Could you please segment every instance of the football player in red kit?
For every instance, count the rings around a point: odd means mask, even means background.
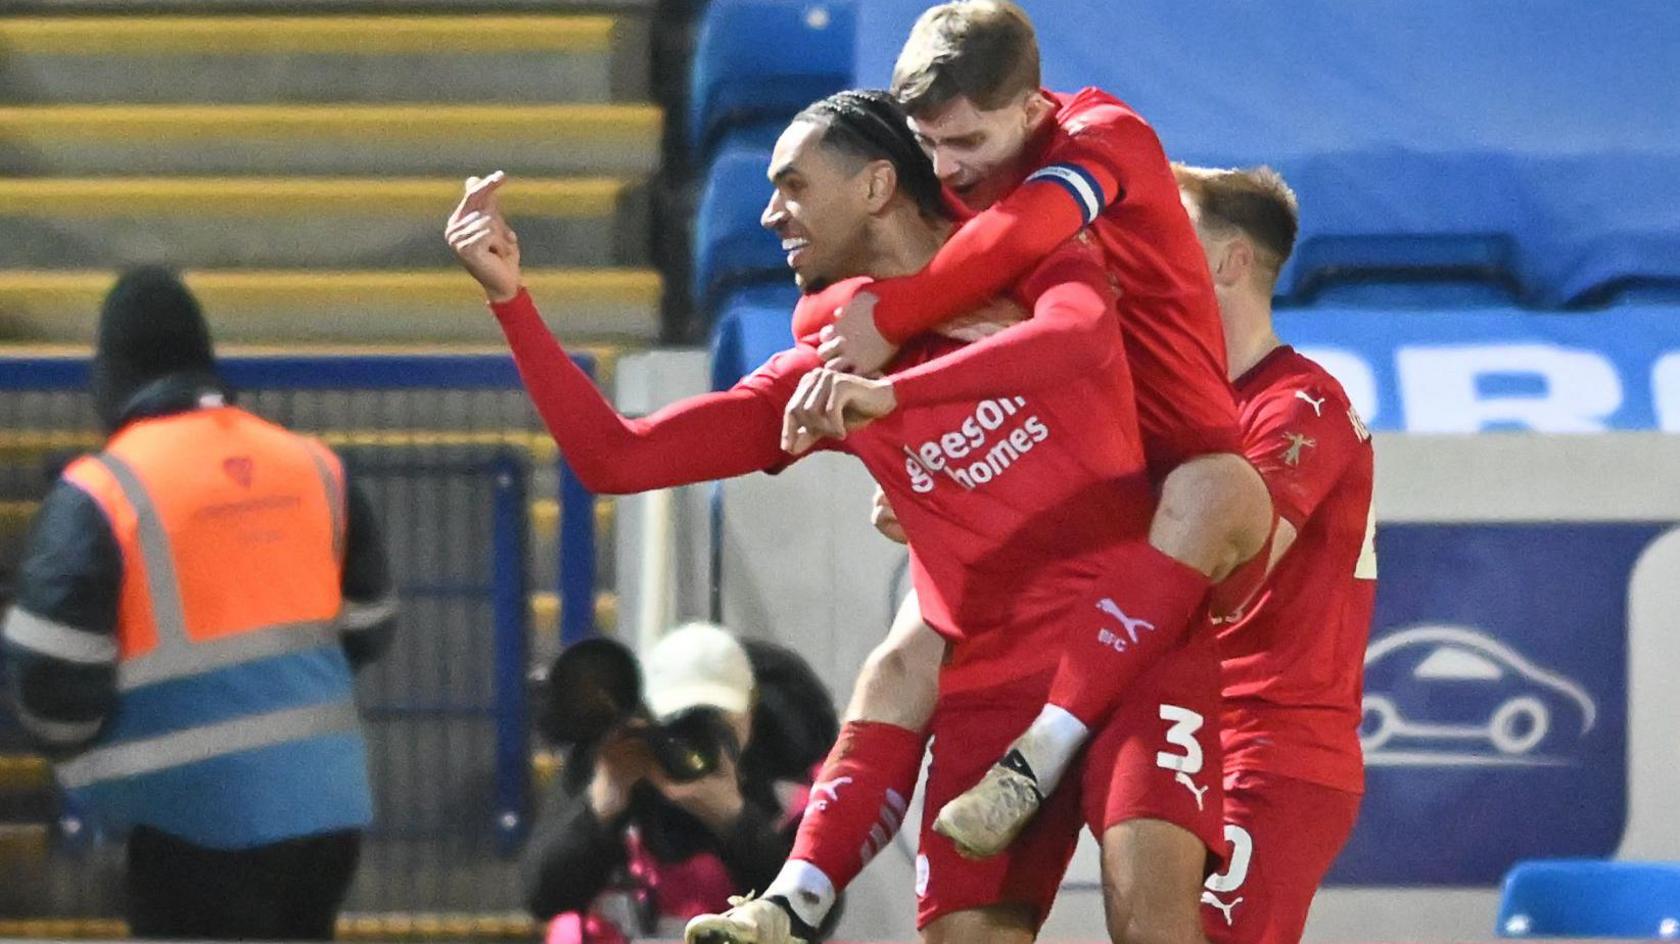
[[[978,855],[1001,850],[1059,780],[1091,730],[1118,704],[1131,680],[1202,618],[1213,588],[1259,554],[1271,530],[1272,514],[1265,486],[1244,457],[1212,286],[1196,236],[1183,214],[1171,169],[1153,129],[1131,107],[1095,88],[1066,96],[1041,90],[1037,42],[1027,14],[1006,0],[968,0],[935,6],[919,18],[897,61],[891,86],[946,186],[980,215],[965,224],[922,272],[878,282],[847,306],[819,349],[834,367],[866,373],[878,369],[901,340],[968,309],[999,291],[1076,233],[1087,232],[1100,246],[1120,296],[1118,303],[1146,457],[1161,498],[1148,535],[1126,550],[1103,585],[1114,607],[1109,622],[1073,626],[1045,709],[980,782],[941,813],[938,829]],[[1104,631],[1115,625],[1137,640],[1120,650],[1109,644]]]
[[[929,334],[906,347],[880,381],[827,372],[808,342],[778,355],[731,390],[684,400],[639,421],[619,416],[549,334],[519,281],[517,243],[494,209],[495,177],[472,184],[446,235],[463,263],[484,287],[540,414],[581,478],[598,492],[635,491],[786,466],[805,434],[782,424],[789,403],[811,404],[830,383],[851,392],[841,423],[861,427],[833,445],[860,458],[892,497],[920,550],[913,572],[923,614],[950,645],[932,727],[936,743],[967,750],[981,768],[1044,700],[1070,620],[1101,612],[1093,581],[1112,567],[1108,557],[1146,531],[1153,503],[1140,445],[1111,287],[1099,257],[1077,240],[1042,263],[1012,293],[1034,315],[1029,321],[971,346]],[[1145,920],[1157,902],[1177,903],[1175,940],[1197,936],[1196,894],[1207,865],[1222,847],[1217,729],[1217,664],[1210,638],[1184,640],[1133,686],[1126,703],[1094,737],[1077,786],[1054,797],[1010,853],[981,863],[962,860],[947,840],[930,867],[919,919],[929,940],[1031,940],[1054,895],[1082,822],[1129,855],[1115,886],[1136,892],[1109,913],[1120,929]],[[885,277],[919,270],[949,234],[937,181],[889,98],[868,93],[840,93],[801,114],[778,143],[771,170],[777,189],[765,219],[789,243],[791,264],[808,290],[852,274]],[[851,787],[830,771],[868,732],[849,724],[822,781],[843,802]],[[956,754],[944,761],[935,760],[949,794],[980,773]],[[797,939],[797,909],[765,902],[781,920],[775,940]],[[808,302],[818,312],[857,288],[852,282]],[[916,748],[908,752],[912,784],[920,735],[904,730]],[[690,937],[729,940],[728,932],[700,929]]]
[[[1294,245],[1298,219],[1294,194],[1274,170],[1215,170],[1173,166],[1184,203],[1208,259],[1242,421],[1243,453],[1262,474],[1280,516],[1267,559],[1268,579],[1243,607],[1215,622],[1220,642],[1228,868],[1209,878],[1201,897],[1206,933],[1217,944],[1268,944],[1299,941],[1315,891],[1352,830],[1365,784],[1358,730],[1362,667],[1376,588],[1371,437],[1338,382],[1318,364],[1281,342],[1272,327],[1272,291]],[[886,646],[899,665],[891,688],[874,696],[874,714],[892,712],[889,702],[917,691],[913,675],[937,673],[937,653],[916,641],[933,633],[917,625],[913,596]],[[878,494],[874,521],[893,541],[907,542],[888,501]]]
[[[1299,941],[1314,893],[1353,828],[1363,788],[1363,763],[1359,740],[1362,671],[1377,577],[1372,499],[1373,455],[1369,433],[1339,383],[1319,365],[1281,342],[1273,329],[1271,299],[1279,272],[1292,249],[1298,224],[1295,197],[1281,178],[1269,169],[1223,170],[1174,167],[1186,205],[1206,252],[1219,302],[1243,430],[1244,452],[1266,482],[1280,519],[1270,553],[1272,570],[1258,594],[1218,625],[1224,707],[1222,716],[1229,865],[1203,892],[1205,928],[1213,942],[1278,944]]]
[[[1359,739],[1362,672],[1376,582],[1370,435],[1342,388],[1322,367],[1281,342],[1273,327],[1271,298],[1279,272],[1292,250],[1298,225],[1296,198],[1279,175],[1269,169],[1219,170],[1174,166],[1183,201],[1207,257],[1219,303],[1224,341],[1240,409],[1244,454],[1262,474],[1280,516],[1267,560],[1269,576],[1239,610],[1216,621],[1221,661],[1227,868],[1207,881],[1202,897],[1206,935],[1217,944],[1280,944],[1299,940],[1317,887],[1352,831],[1363,789],[1363,765]],[[913,647],[917,629],[896,627],[893,643],[927,675],[937,670],[926,652]],[[877,526],[893,540],[905,541],[890,504],[877,497]],[[897,691],[913,691],[915,686],[899,679]]]

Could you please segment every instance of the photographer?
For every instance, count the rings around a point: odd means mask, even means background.
[[[563,654],[550,681],[550,709],[574,716],[612,700],[614,719],[605,733],[574,734],[563,723],[547,725],[550,738],[572,744],[525,854],[526,901],[538,919],[551,920],[549,944],[605,944],[639,936],[678,935],[688,917],[720,908],[729,897],[766,887],[790,850],[814,772],[838,733],[829,695],[806,662],[784,648],[757,641],[741,641],[717,626],[695,623],[671,631],[646,655],[638,683],[634,664],[578,667],[562,678]],[[596,698],[592,690],[603,675],[628,676],[599,684],[616,694]],[[622,648],[597,640],[594,654]]]

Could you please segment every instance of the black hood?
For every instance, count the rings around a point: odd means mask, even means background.
[[[202,382],[215,382],[215,359],[209,330],[196,300],[173,272],[163,268],[149,267],[128,271],[117,282],[104,301],[97,331],[90,384],[98,416],[107,433],[116,429],[131,402],[147,388],[166,378],[182,374]]]
[[[810,665],[793,650],[760,639],[742,639],[755,676],[757,701],[752,721],[752,738],[740,762],[749,780],[802,780],[811,775],[811,768],[826,757],[838,736],[839,722],[829,692]]]

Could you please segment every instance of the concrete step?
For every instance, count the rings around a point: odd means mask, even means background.
[[[0,874],[14,874],[12,870],[25,869],[38,869],[48,856],[50,849],[50,827],[43,823],[0,824]]]
[[[335,939],[342,941],[384,942],[527,941],[535,939],[541,930],[529,916],[517,913],[394,913],[390,914],[351,914],[339,918]]]
[[[656,106],[626,104],[410,105],[104,105],[0,107],[0,173],[34,176],[244,174],[313,174],[385,176],[443,174],[453,178],[501,168],[516,177],[582,173],[646,175],[658,165],[661,112]]]
[[[14,938],[45,941],[83,940],[120,940],[128,937],[128,927],[125,921],[111,918],[38,918],[34,919],[0,919],[0,938]]]
[[[339,917],[335,940],[374,942],[408,941],[427,942],[460,941],[533,941],[540,930],[529,916],[516,913],[416,913],[352,913]],[[129,937],[127,922],[114,918],[38,919],[0,919],[0,938],[16,938],[46,941],[79,940],[120,940]]]
[[[417,270],[199,270],[185,273],[185,282],[201,302],[214,335],[219,341],[269,343],[304,342],[359,342],[498,343],[502,337],[474,282],[458,269]],[[562,269],[528,268],[523,277],[551,325],[565,341],[604,340],[645,343],[657,338],[661,279],[655,271],[639,269]],[[91,344],[98,308],[114,277],[103,271],[0,270],[0,340]]]
[[[0,534],[16,533],[27,527],[38,507],[38,502],[16,500],[0,501]],[[0,757],[0,789],[4,789],[11,773],[8,767],[9,758]]]
[[[124,177],[120,178],[13,178],[0,180],[0,268],[116,268],[153,261],[182,268],[364,268],[448,266],[453,261],[441,235],[443,222],[461,193],[462,182],[455,178]],[[566,267],[634,265],[645,261],[648,215],[644,192],[628,177],[519,177],[505,186],[503,205],[530,251]]]
[[[53,782],[51,768],[45,758],[37,755],[0,755],[0,793],[23,793],[51,789]]]
[[[649,53],[645,18],[598,15],[381,15],[245,16],[66,16],[0,18],[0,47],[7,51],[0,69],[0,100],[12,103],[259,103],[448,101],[457,102],[598,102],[647,98]]]

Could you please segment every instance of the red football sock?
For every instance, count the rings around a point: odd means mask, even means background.
[[[812,791],[789,858],[806,861],[821,870],[839,891],[849,884],[876,853],[886,846],[901,825],[920,772],[926,737],[921,733],[883,722],[853,721],[845,723]]]
[[[1084,611],[1076,612],[1050,692],[1049,703],[1063,708],[1093,730],[1110,714],[1134,679],[1180,640],[1193,619],[1200,619],[1211,584],[1206,576],[1140,540],[1123,547],[1104,574],[1094,582]]]

